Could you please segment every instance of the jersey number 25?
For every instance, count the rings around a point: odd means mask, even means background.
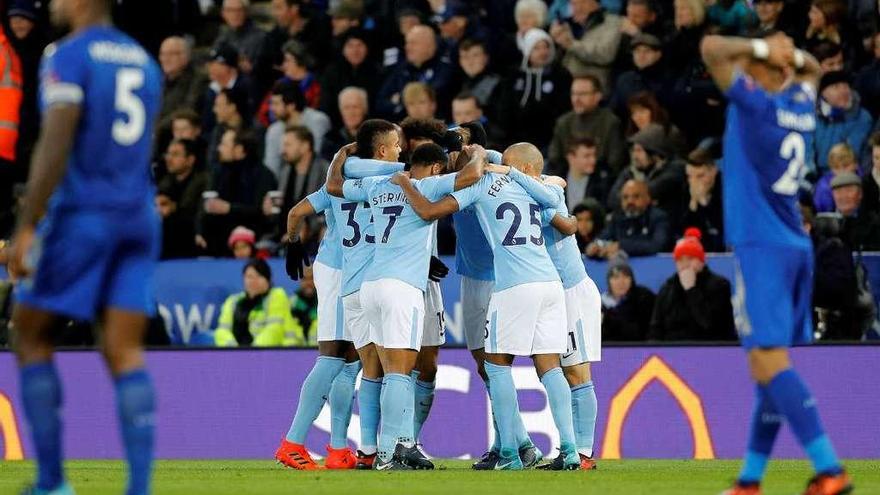
[[[805,142],[803,136],[796,132],[790,132],[783,140],[780,147],[780,157],[789,161],[785,173],[773,184],[772,189],[775,193],[783,195],[792,196],[797,193],[801,176],[805,163]]]

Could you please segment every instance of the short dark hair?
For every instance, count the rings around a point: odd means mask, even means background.
[[[640,5],[645,7],[652,12],[656,12],[656,8],[654,4],[651,0],[629,0],[627,5]]]
[[[304,94],[297,84],[287,80],[279,80],[273,86],[272,91],[272,95],[281,96],[285,105],[293,105],[299,112],[305,109],[307,104]]]
[[[256,157],[258,146],[258,141],[255,134],[252,131],[240,129],[229,129],[225,132],[233,132],[235,137],[234,140],[234,146],[242,146],[246,157]]]
[[[418,139],[429,139],[438,144],[442,143],[447,129],[445,124],[440,120],[431,118],[427,119],[420,119],[408,117],[401,122],[401,126],[404,136],[407,140]]]
[[[475,94],[469,91],[465,90],[458,93],[454,98],[454,100],[466,100],[473,99],[477,107],[481,109],[483,108],[481,102],[480,104],[479,98],[477,98]]]
[[[357,151],[357,156],[364,158],[373,158],[379,139],[385,134],[392,132],[397,132],[396,127],[389,121],[382,119],[368,119],[362,123],[358,129],[356,137]]]
[[[572,153],[576,151],[581,146],[589,148],[597,148],[597,141],[591,136],[584,136],[580,137],[575,137],[569,140],[566,149],[566,153]]]
[[[438,163],[445,169],[448,164],[448,156],[440,146],[434,143],[426,143],[417,147],[412,153],[410,160],[411,166],[429,166]]]
[[[477,121],[473,121],[471,122],[467,122],[460,125],[461,128],[466,129],[470,132],[469,144],[477,144],[486,148],[488,139],[486,131],[483,125]]]
[[[605,210],[598,200],[592,197],[587,197],[572,210],[572,215],[576,216],[577,214],[588,210],[591,214],[591,218],[594,224],[594,228],[593,230],[596,235],[604,230],[606,218],[605,215]]]
[[[190,108],[184,108],[174,111],[171,115],[171,123],[175,120],[187,120],[191,125],[201,127],[201,118],[198,113],[194,110]]]
[[[183,147],[185,156],[188,157],[196,156],[198,152],[198,147],[195,141],[190,139],[174,139],[169,142],[169,147],[173,145],[179,145]]]
[[[592,74],[580,74],[572,78],[572,82],[580,80],[585,80],[589,81],[592,85],[595,91],[600,93],[604,93],[603,89],[602,84],[598,77]]]
[[[821,62],[825,60],[836,56],[842,53],[842,49],[841,45],[829,40],[822,40],[815,45],[810,51],[819,62]]]
[[[313,134],[310,129],[304,126],[298,125],[290,125],[285,128],[285,134],[288,133],[294,134],[300,141],[304,141],[308,143],[311,150],[314,151],[315,146],[314,142],[314,138]]]
[[[249,106],[247,94],[242,90],[235,88],[222,88],[218,94],[219,95],[224,95],[229,103],[233,105],[236,109],[236,110],[243,119],[247,120],[249,116]]]
[[[481,47],[488,56],[488,50],[485,42],[479,39],[475,38],[467,38],[462,40],[459,46],[458,51],[465,51],[475,47]]]
[[[880,132],[876,132],[871,135],[869,139],[869,143],[871,147],[880,147]]]

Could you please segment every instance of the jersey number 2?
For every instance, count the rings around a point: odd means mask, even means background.
[[[790,132],[784,139],[780,147],[780,157],[789,160],[787,168],[784,174],[773,184],[772,189],[775,193],[790,196],[795,195],[798,190],[800,177],[805,163],[805,142],[801,134],[794,132]]]
[[[118,118],[113,122],[112,131],[113,138],[119,145],[129,146],[139,141],[145,131],[146,115],[144,104],[134,92],[144,85],[144,73],[142,69],[130,68],[122,68],[117,71],[116,80],[115,109],[126,116],[122,118]]]

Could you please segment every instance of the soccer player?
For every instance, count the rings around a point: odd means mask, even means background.
[[[508,175],[488,173],[476,184],[435,202],[428,201],[413,187],[403,187],[414,209],[425,220],[437,219],[474,204],[479,223],[493,250],[495,282],[488,310],[489,322],[484,333],[486,352],[485,370],[489,378],[490,396],[501,439],[500,457],[494,470],[523,470],[515,422],[518,406],[511,368],[515,356],[531,356],[546,391],[560,439],[563,458],[560,469],[579,469],[580,461],[576,447],[572,419],[571,393],[560,366],[560,356],[565,350],[565,306],[564,293],[559,277],[546,250],[542,229],[541,208],[511,176],[523,173],[511,167]],[[533,163],[543,159],[537,148],[527,143],[517,143],[503,153],[503,163]]]
[[[805,495],[828,495],[849,493],[853,488],[822,426],[814,397],[791,365],[786,347],[810,341],[813,250],[809,236],[803,231],[797,200],[806,152],[815,128],[815,84],[821,68],[812,56],[795,48],[789,37],[779,34],[760,39],[706,36],[700,49],[710,74],[729,99],[723,161],[724,178],[725,232],[738,262],[734,312],[743,347],[747,350],[752,377],[756,382],[756,401],[744,465],[738,479],[726,495],[752,495],[760,493],[760,484],[783,417],[788,420],[797,439],[811,460],[817,474],[809,483]]]
[[[31,427],[38,464],[37,482],[26,494],[70,494],[74,492],[64,479],[62,465],[61,386],[53,358],[52,331],[62,316],[79,320],[102,320],[102,350],[114,382],[119,420],[129,472],[126,494],[148,494],[153,454],[155,401],[152,383],[144,364],[142,345],[148,316],[154,314],[154,272],[160,248],[160,221],[154,209],[150,171],[151,137],[161,98],[161,71],[142,46],[110,25],[110,0],[54,0],[50,6],[54,24],[69,24],[72,34],[47,49],[41,68],[41,103],[44,114],[41,134],[33,156],[28,189],[15,238],[9,269],[11,276],[19,280],[14,316],[15,349],[20,369],[21,393],[26,417]]]
[[[365,179],[344,181],[341,188],[347,200],[368,203],[373,214],[376,235],[375,254],[364,275],[360,293],[360,302],[373,329],[377,330],[371,337],[379,349],[385,376],[381,399],[381,434],[379,438],[378,460],[375,465],[376,470],[433,469],[433,464],[416,448],[413,436],[413,381],[411,376],[422,340],[425,307],[424,292],[427,286],[434,231],[433,222],[424,221],[411,209],[401,188],[385,176]],[[475,149],[468,166],[460,173],[434,177],[446,167],[447,156],[442,148],[432,143],[423,145],[412,153],[411,173],[416,187],[430,198],[436,199],[475,183],[482,177],[485,154],[481,148]],[[327,190],[333,195],[338,190],[339,176],[338,169],[331,169]],[[395,182],[410,182],[398,177]]]
[[[325,467],[331,469],[353,469],[356,465],[356,458],[347,445],[347,432],[350,419],[356,379],[362,365],[353,346],[349,327],[344,324],[340,296],[342,260],[342,247],[335,219],[331,212],[331,198],[324,185],[317,191],[309,195],[292,208],[288,215],[287,240],[287,272],[293,280],[299,280],[309,260],[298,234],[301,223],[306,217],[324,212],[327,226],[314,263],[315,284],[318,294],[318,343],[319,357],[302,385],[297,409],[288,432],[275,454],[276,460],[293,469],[311,470],[319,467],[303,445],[309,428],[320,413],[325,401],[329,401],[331,412],[331,444],[327,446],[328,456],[325,461]],[[354,146],[348,145],[333,158],[340,163],[350,161],[345,168],[346,177],[358,178],[389,174],[402,170],[403,164],[350,159]]]

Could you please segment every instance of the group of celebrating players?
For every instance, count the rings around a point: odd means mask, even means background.
[[[315,260],[314,274],[319,304],[319,358],[303,384],[297,410],[289,431],[275,455],[278,461],[297,470],[318,468],[304,445],[306,433],[327,399],[331,409],[331,442],[325,467],[339,469],[405,470],[434,468],[417,441],[432,406],[439,348],[444,342],[443,307],[438,280],[448,271],[436,257],[436,220],[453,214],[457,241],[456,271],[462,276],[461,295],[466,339],[491,398],[496,442],[473,468],[514,470],[532,467],[555,470],[593,469],[592,448],[597,409],[589,362],[600,361],[601,300],[597,287],[587,274],[574,237],[576,222],[566,209],[561,178],[539,176],[545,162],[537,147],[520,142],[501,152],[484,150],[485,132],[479,123],[470,123],[446,132],[420,133],[431,124],[400,126],[376,118],[363,123],[353,144],[341,148],[332,162],[326,184],[293,208],[289,215],[287,268],[291,278],[298,279],[309,260],[296,234],[304,217],[324,211],[328,228]],[[538,466],[543,457],[528,436],[519,413],[511,369],[514,356],[531,356],[546,391],[560,439],[559,454],[552,461]],[[360,448],[355,455],[345,443],[356,376],[364,370],[358,395],[361,431]],[[409,164],[397,163],[403,147],[408,148]]]

